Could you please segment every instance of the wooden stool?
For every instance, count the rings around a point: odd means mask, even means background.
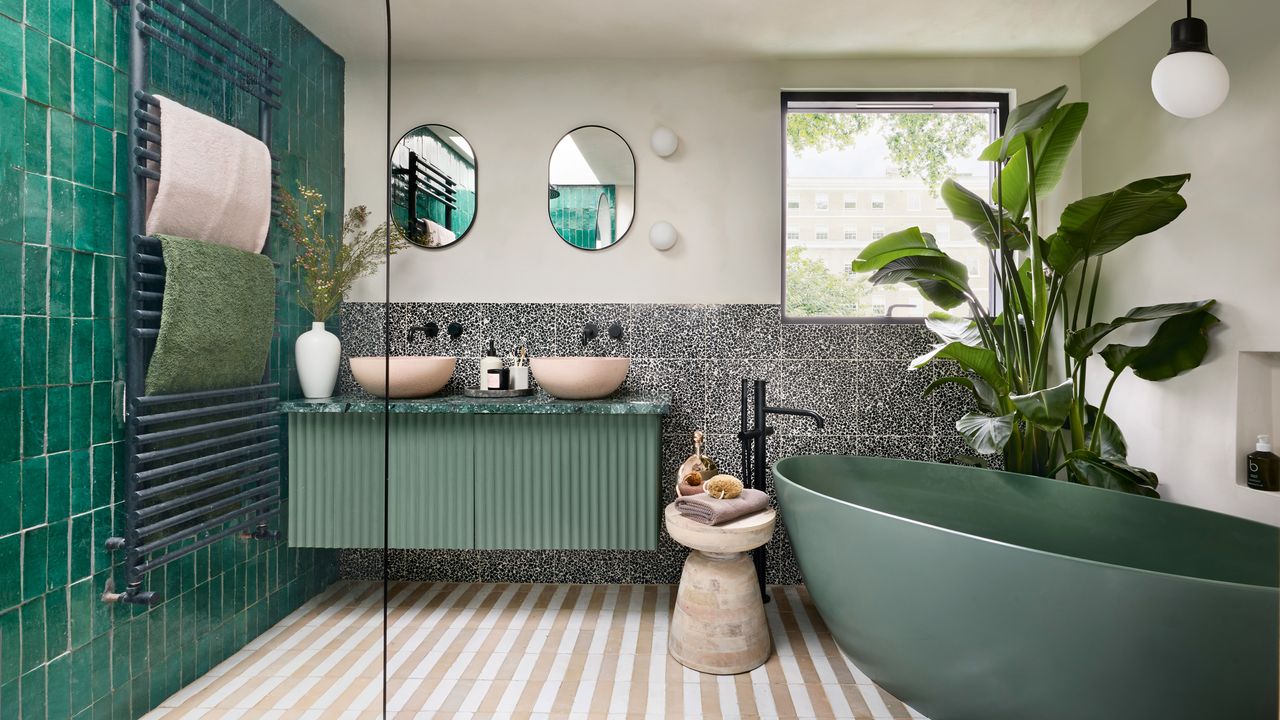
[[[748,553],[771,539],[775,523],[775,510],[769,509],[717,526],[705,525],[680,516],[674,503],[667,506],[664,513],[667,530],[674,541],[692,550],[684,565],[669,633],[668,651],[671,657],[688,668],[705,673],[724,675],[748,672],[763,664],[771,654],[772,646],[754,565]]]

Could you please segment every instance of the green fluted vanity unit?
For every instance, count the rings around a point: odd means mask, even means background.
[[[671,408],[667,397],[625,395],[595,401],[564,401],[541,395],[528,398],[493,400],[454,396],[390,402],[384,425],[384,401],[376,398],[342,397],[281,403],[289,425],[289,545],[301,547],[380,548],[383,542],[384,427],[388,434],[387,544],[393,548],[655,550],[658,540],[660,420]]]

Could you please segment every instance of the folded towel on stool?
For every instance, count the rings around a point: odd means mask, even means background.
[[[691,520],[708,525],[719,525],[747,515],[762,511],[768,507],[769,497],[765,492],[753,489],[744,489],[739,497],[728,499],[716,499],[704,493],[677,497],[675,501],[676,510],[683,516]]]

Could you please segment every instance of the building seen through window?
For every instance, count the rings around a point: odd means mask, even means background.
[[[975,160],[985,145],[1000,134],[1001,114],[1007,107],[1007,96],[991,93],[912,93],[910,99],[897,100],[900,93],[798,92],[785,94],[785,230],[784,315],[789,321],[810,318],[861,320],[922,317],[937,309],[923,300],[917,291],[907,286],[871,286],[867,275],[850,273],[851,263],[867,245],[891,233],[914,226],[929,234],[952,256],[969,267],[971,286],[984,302],[989,300],[992,280],[987,250],[975,241],[968,227],[953,218],[938,194],[941,182],[949,177],[989,201],[993,164]],[[832,224],[840,230],[834,237],[829,230]]]

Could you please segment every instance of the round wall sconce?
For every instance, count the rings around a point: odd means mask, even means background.
[[[1191,0],[1187,1],[1187,17],[1174,22],[1171,28],[1171,46],[1168,54],[1156,65],[1151,78],[1152,93],[1157,101],[1166,111],[1183,118],[1197,118],[1213,112],[1224,102],[1229,92],[1230,80],[1226,66],[1209,50],[1207,22],[1191,16]]]
[[[679,139],[675,132],[668,128],[663,126],[659,126],[652,132],[650,140],[651,144],[651,148],[659,157],[668,157],[677,151],[679,144]]]
[[[672,248],[676,244],[678,237],[678,233],[671,223],[664,221],[660,221],[652,224],[649,234],[650,243],[653,248],[659,251],[666,251]]]

